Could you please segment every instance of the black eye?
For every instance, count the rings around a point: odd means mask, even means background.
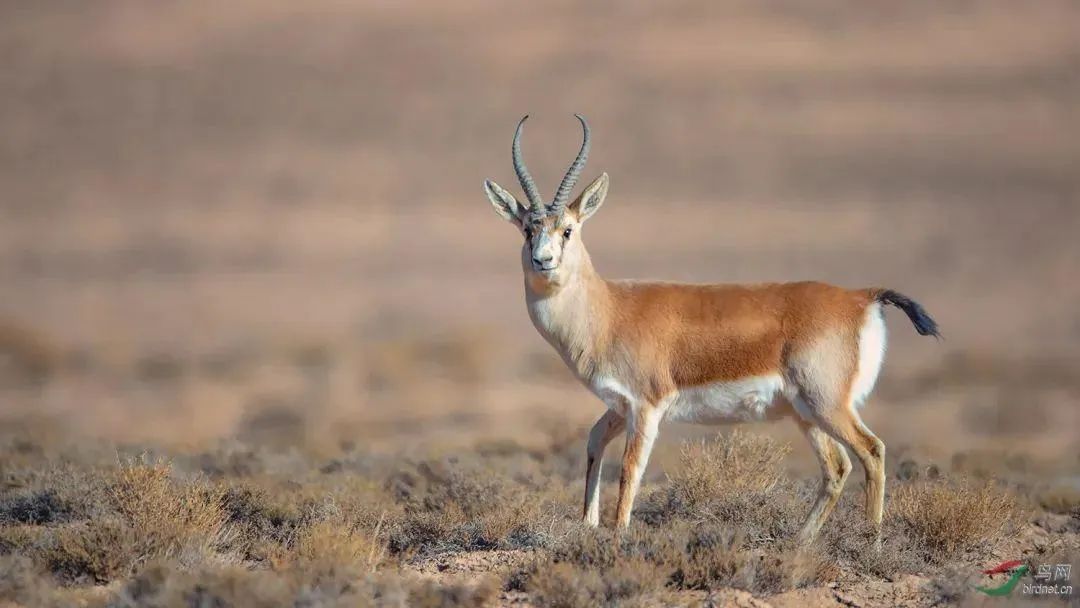
[[[527,240],[531,240],[532,234],[532,228],[528,227],[523,228],[525,237]]]
[[[564,239],[569,239],[572,233],[572,227],[568,227],[564,230],[563,235]]]

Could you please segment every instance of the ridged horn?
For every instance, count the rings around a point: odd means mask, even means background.
[[[520,141],[524,125],[529,116],[525,115],[518,123],[515,133],[512,146],[512,155],[514,168],[522,188],[529,202],[530,209],[534,211],[542,211],[543,207],[542,199],[538,189],[533,179],[526,168],[521,152],[521,145]]]
[[[568,169],[556,192],[554,199],[549,208],[549,213],[555,214],[562,213],[565,207],[583,168],[587,160],[590,146],[590,130],[584,117],[579,114],[574,115],[580,121],[583,129],[583,142],[577,156]]]

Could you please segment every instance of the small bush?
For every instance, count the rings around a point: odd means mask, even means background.
[[[72,512],[71,506],[61,498],[53,488],[24,495],[17,495],[3,501],[0,505],[0,523],[13,522],[38,525],[52,523],[66,519]]]
[[[224,547],[231,539],[232,529],[227,526],[228,515],[224,507],[224,488],[199,482],[179,483],[172,480],[172,467],[166,462],[143,462],[125,463],[114,475],[108,487],[109,496],[112,506],[132,531],[139,560],[170,558],[184,554],[194,558]]]
[[[1058,483],[1049,485],[1038,490],[1033,497],[1040,507],[1053,513],[1064,514],[1076,514],[1080,520],[1080,487],[1075,482],[1069,483],[1063,481]]]
[[[388,480],[387,487],[403,508],[403,512],[391,526],[389,535],[390,547],[396,553],[416,549],[429,553],[450,551],[541,546],[548,542],[544,530],[551,520],[544,521],[545,505],[543,500],[538,500],[535,491],[494,471],[447,462],[422,462],[414,468],[400,471]]]
[[[105,518],[59,528],[41,551],[46,565],[60,580],[71,583],[83,583],[104,584],[129,574],[137,560],[135,547],[136,539],[132,531],[121,521]]]
[[[931,561],[940,563],[990,542],[999,540],[1014,532],[1020,520],[1021,510],[1014,495],[989,482],[980,485],[937,481],[901,484],[893,493],[890,507],[910,537],[919,544]]]
[[[876,529],[866,520],[862,497],[853,493],[842,498],[830,521],[835,519],[837,523],[825,526],[816,544],[835,562],[844,563],[849,570],[865,576],[891,578],[899,572],[923,572],[929,564],[920,544],[910,538],[906,528],[890,508],[886,507],[880,546],[876,541]]]
[[[4,605],[8,602],[18,605],[41,605],[46,602],[42,601],[50,595],[50,586],[48,582],[30,559],[24,556],[12,555],[0,555],[0,605]]]
[[[0,524],[0,555],[15,553],[25,553],[31,551],[38,541],[45,529],[31,524],[23,525],[12,525]]]
[[[290,553],[290,568],[304,572],[308,578],[329,578],[336,577],[353,578],[373,572],[383,561],[386,556],[386,544],[379,538],[380,528],[370,535],[353,528],[347,523],[337,518],[316,523],[299,534]]]
[[[640,558],[622,559],[602,571],[567,562],[554,562],[543,565],[532,575],[529,586],[532,597],[538,606],[553,608],[580,608],[596,606],[620,606],[631,600],[663,589],[668,577],[666,571]]]
[[[733,528],[713,523],[694,523],[678,520],[662,527],[636,527],[620,532],[582,526],[568,531],[553,548],[549,558],[510,573],[507,582],[507,588],[528,590],[543,595],[549,605],[572,606],[593,603],[612,604],[628,598],[661,591],[666,588],[682,590],[709,590],[724,587],[732,587],[758,593],[773,593],[834,580],[839,572],[835,563],[814,549],[793,550],[779,543],[763,548],[753,548]]]
[[[790,448],[771,439],[736,431],[711,441],[687,442],[681,447],[681,467],[669,476],[667,484],[647,496],[637,510],[638,516],[651,525],[667,525],[673,519],[683,519],[695,522],[721,523],[741,527],[748,541],[759,542],[781,539],[791,535],[809,507],[809,503],[800,494],[798,486],[790,481],[784,473],[783,462]]]
[[[485,578],[474,584],[440,584],[433,581],[393,574],[380,574],[357,578],[316,581],[302,576],[283,577],[274,572],[230,566],[186,570],[171,562],[157,562],[146,567],[116,592],[109,605],[115,608],[170,608],[174,606],[268,608],[283,606],[350,606],[385,608],[478,608],[491,605],[499,589],[492,579]]]
[[[475,584],[459,583],[442,584],[429,580],[419,580],[399,577],[397,586],[404,589],[407,600],[403,605],[412,608],[481,608],[492,605],[498,596],[499,588],[497,581],[489,577],[485,577]],[[375,601],[376,605],[389,606],[393,603],[377,601],[386,597],[385,589],[375,588],[375,593],[371,593],[369,588],[369,595],[362,599]]]
[[[678,504],[689,510],[706,506],[717,507],[736,504],[745,494],[760,495],[768,494],[784,478],[783,463],[790,450],[789,446],[780,444],[768,437],[751,435],[740,431],[735,431],[726,436],[720,436],[710,442],[685,442],[681,452],[681,468],[669,477],[669,489],[678,499]]]
[[[295,595],[280,578],[267,571],[255,571],[233,566],[188,570],[173,562],[154,562],[145,567],[116,592],[109,603],[112,608],[170,608],[174,606],[212,607],[223,606],[242,606],[246,608],[270,608],[293,603],[287,600]]]
[[[244,559],[260,563],[267,563],[281,558],[288,544],[294,540],[302,526],[310,524],[311,510],[305,511],[274,497],[264,488],[247,484],[227,488],[221,498],[227,524],[236,532],[233,541],[229,543],[231,549],[241,554]]]

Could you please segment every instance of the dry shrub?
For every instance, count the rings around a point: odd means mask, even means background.
[[[685,442],[681,449],[681,467],[669,476],[667,484],[644,499],[638,510],[639,516],[652,525],[664,524],[674,518],[705,522],[726,523],[744,527],[748,540],[771,540],[787,536],[802,515],[803,501],[783,471],[783,462],[791,447],[766,437],[735,431],[710,441]]]
[[[50,488],[39,491],[7,497],[0,500],[0,523],[14,522],[28,524],[46,524],[65,519],[71,515],[72,507],[58,493],[55,489]]]
[[[581,608],[597,606],[619,606],[644,595],[662,590],[667,580],[667,572],[640,558],[630,558],[618,561],[602,571],[583,567],[578,564],[566,562],[548,562],[539,567],[531,576],[528,588],[536,605],[551,608]]]
[[[746,541],[744,530],[707,524],[687,528],[681,549],[670,559],[676,567],[672,575],[672,581],[678,588],[707,590],[728,587],[759,593],[775,593],[834,580],[838,572],[835,563],[828,559],[815,548],[793,548],[781,543],[773,543],[764,547],[756,547]]]
[[[129,575],[138,557],[136,546],[137,540],[132,531],[124,522],[111,518],[103,518],[59,528],[40,550],[40,554],[48,568],[62,581],[70,583],[87,583],[102,584]]]
[[[990,481],[980,484],[965,482],[930,481],[899,485],[893,492],[890,508],[912,540],[918,543],[931,561],[940,563],[957,557],[984,544],[999,540],[1014,532],[1019,524],[1022,513],[1016,496]]]
[[[683,521],[672,525],[658,528],[634,526],[627,530],[614,530],[606,528],[595,528],[582,524],[577,524],[566,531],[553,548],[551,553],[553,561],[573,563],[586,568],[605,570],[615,567],[620,560],[641,558],[655,565],[667,566],[677,565],[686,549],[690,526]]]
[[[272,494],[265,488],[247,482],[226,488],[223,498],[223,507],[227,517],[227,523],[235,533],[228,546],[245,560],[258,563],[269,563],[282,560],[288,546],[297,535],[301,527],[309,524],[314,514],[313,510],[289,501],[290,496],[282,492]]]
[[[1074,483],[1064,481],[1043,487],[1035,491],[1034,500],[1044,509],[1053,513],[1064,514],[1074,514],[1080,520],[1080,488]]]
[[[680,453],[681,468],[669,476],[668,486],[678,506],[690,511],[705,507],[722,507],[739,503],[744,495],[766,495],[784,478],[783,461],[790,451],[790,446],[780,444],[770,438],[735,431],[725,436],[721,435],[711,441],[685,442]]]
[[[865,519],[865,511],[861,493],[852,493],[843,497],[830,519],[823,528],[816,544],[833,562],[845,564],[847,570],[857,575],[891,579],[899,572],[921,572],[926,570],[928,564],[925,554],[919,548],[920,544],[911,539],[905,527],[887,506],[884,519],[880,546],[876,541],[875,528]]]
[[[13,608],[22,606],[41,608],[69,608],[76,605],[84,608],[105,607],[106,599],[102,593],[98,593],[96,587],[57,587],[50,575],[28,557],[15,555],[0,555],[0,606]]]
[[[196,481],[181,483],[172,480],[172,465],[161,461],[153,462],[145,460],[125,463],[116,471],[108,487],[109,497],[113,508],[118,512],[134,534],[139,559],[176,557],[182,554],[196,558],[224,547],[230,539],[231,530],[227,525],[228,516],[224,507],[225,490],[221,487]]]
[[[704,590],[732,587],[759,593],[773,593],[834,580],[838,573],[835,563],[813,549],[795,551],[781,544],[763,548],[752,548],[733,528],[711,523],[695,523],[677,520],[660,527],[635,526],[623,532],[581,526],[571,529],[560,539],[549,556],[510,574],[507,583],[508,588],[528,590],[541,598],[541,605],[565,606],[619,604],[628,599],[661,592],[666,588],[685,590]]]
[[[48,458],[45,463],[31,461],[13,470],[13,474],[18,476],[17,490],[9,492],[0,492],[0,524],[20,523],[42,525],[55,525],[103,516],[112,512],[107,490],[110,474],[106,472],[115,460],[115,451],[111,450],[105,462],[95,462],[96,453],[76,449],[55,457],[38,456]],[[0,462],[10,463],[5,454],[0,456]],[[72,461],[83,461],[76,466]]]
[[[41,535],[42,529],[34,525],[10,525],[2,524],[0,527],[0,555],[9,554],[22,553],[31,550],[36,544]]]
[[[255,608],[275,608],[280,606],[410,608],[476,608],[492,605],[498,593],[495,581],[485,578],[474,584],[439,584],[433,581],[393,574],[382,574],[317,583],[301,577],[284,577],[272,571],[250,569],[229,565],[186,570],[171,562],[157,562],[146,567],[116,592],[109,605],[115,608],[169,608],[177,606]]]
[[[386,558],[386,544],[380,537],[381,526],[376,527],[371,535],[351,526],[340,518],[335,518],[318,522],[300,532],[290,552],[288,569],[303,571],[308,578],[354,577],[373,572]]]
[[[547,541],[546,531],[553,518],[544,516],[550,508],[545,499],[533,488],[505,477],[501,472],[477,465],[466,466],[452,460],[426,462],[399,471],[388,479],[387,486],[404,511],[390,527],[390,546],[393,551],[420,550],[430,553],[449,551],[543,546]]]
[[[202,568],[190,571],[173,562],[154,562],[143,569],[117,591],[109,605],[115,608],[170,608],[174,606],[270,608],[294,603],[289,599],[296,594],[289,589],[284,580],[267,571],[254,571],[236,566],[227,566],[215,568]]]
[[[399,586],[404,588],[405,601],[402,605],[411,608],[479,608],[494,605],[499,595],[499,585],[496,579],[485,577],[473,584],[467,583],[439,583],[429,580],[400,579]],[[375,593],[370,593],[364,598],[374,605],[381,606],[394,606],[393,598],[388,596],[385,589],[376,588]]]
[[[986,603],[987,597],[975,590],[975,586],[980,583],[981,575],[968,564],[951,564],[942,568],[930,581],[927,590],[930,602],[928,604],[936,606],[981,606],[992,605]]]
[[[50,586],[44,575],[28,557],[16,555],[0,555],[0,605],[4,605],[8,602],[18,605],[36,606],[45,604],[47,599],[50,595]]]

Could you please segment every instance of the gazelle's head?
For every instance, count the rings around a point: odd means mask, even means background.
[[[523,126],[528,116],[521,119],[515,132],[512,148],[513,165],[526,198],[527,204],[521,203],[509,192],[491,180],[485,181],[485,191],[496,212],[502,217],[516,226],[523,234],[522,262],[524,271],[533,278],[556,284],[563,284],[580,268],[587,255],[581,240],[580,225],[601,206],[607,193],[609,180],[606,173],[599,176],[573,201],[569,200],[576,182],[586,162],[590,143],[590,133],[585,118],[576,114],[584,130],[583,143],[577,156],[568,169],[550,204],[545,204],[522,159],[520,143]]]

